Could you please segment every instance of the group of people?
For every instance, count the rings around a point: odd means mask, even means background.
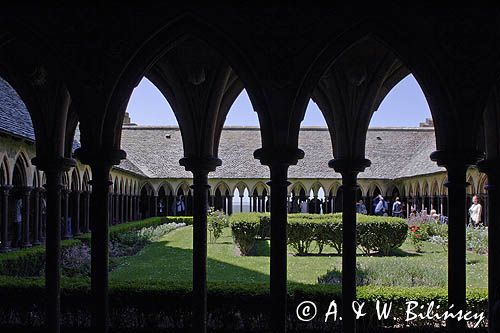
[[[404,204],[400,200],[398,196],[392,204],[391,211],[389,211],[389,202],[380,194],[374,198],[372,202],[372,210],[375,215],[382,216],[388,216],[390,212],[394,217],[403,217],[404,208]],[[356,206],[356,212],[360,214],[369,214],[365,204],[363,200],[359,200]]]

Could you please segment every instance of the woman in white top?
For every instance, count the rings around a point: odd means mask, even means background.
[[[476,227],[481,223],[481,219],[482,207],[480,203],[479,204],[479,199],[477,195],[473,195],[473,202],[470,208],[469,209],[469,213],[470,219],[472,224]]]

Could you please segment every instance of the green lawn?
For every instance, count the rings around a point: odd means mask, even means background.
[[[159,241],[146,246],[138,255],[124,259],[110,275],[111,280],[127,281],[139,279],[143,280],[188,281],[192,280],[192,226],[174,230]],[[435,282],[436,286],[446,286],[447,254],[440,246],[425,242],[422,253],[416,253],[410,243],[405,243],[395,255],[389,257],[358,255],[359,268],[373,278],[370,284],[383,285],[419,284],[421,280],[429,285]],[[208,281],[269,282],[269,241],[258,241],[256,255],[245,257],[237,256],[229,228],[226,228],[217,243],[208,245]],[[293,250],[289,247],[288,268],[288,280],[292,282],[311,284],[317,283],[318,277],[323,275],[329,270],[341,270],[341,256],[335,255],[333,249],[325,248],[325,255],[293,256]],[[467,287],[487,287],[487,256],[467,253]]]

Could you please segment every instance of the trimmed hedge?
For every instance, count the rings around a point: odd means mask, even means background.
[[[139,221],[135,221],[114,225],[109,227],[109,237],[112,241],[116,239],[118,235],[126,232],[137,231],[143,228],[162,225],[168,223],[184,223],[187,225],[193,225],[193,220],[192,216],[168,216],[166,217],[153,217],[149,218]],[[87,233],[79,236],[76,238],[85,243],[90,244],[91,238],[91,233]]]
[[[111,316],[110,321],[113,328],[141,329],[147,331],[153,331],[161,328],[165,331],[170,331],[189,328],[191,321],[192,286],[190,281],[176,283],[155,281],[118,282],[111,280],[109,289]],[[212,283],[208,282],[208,325],[210,330],[265,332],[269,330],[270,310],[269,284]],[[428,332],[429,328],[444,327],[444,322],[419,319],[406,323],[406,301],[416,301],[420,304],[425,305],[432,301],[441,306],[440,314],[447,308],[447,291],[443,288],[417,288],[375,287],[357,287],[358,302],[367,302],[363,310],[367,315],[357,320],[357,326],[361,330],[373,331],[377,327],[395,328],[410,327],[421,327],[412,331]],[[324,320],[331,301],[335,301],[340,309],[342,303],[340,287],[336,286],[288,284],[288,307],[287,325],[290,331],[306,332],[311,331],[332,332],[341,322],[333,322],[332,316],[326,324]],[[0,327],[17,325],[26,326],[38,326],[43,325],[45,292],[42,279],[12,278],[0,277]],[[78,328],[89,327],[91,303],[89,280],[62,278],[62,323],[64,327]],[[467,292],[468,310],[479,313],[487,310],[487,289],[474,289]],[[304,301],[313,301],[317,307],[318,313],[315,319],[309,322],[301,322],[296,315],[297,306]],[[376,301],[392,303],[391,317],[386,320],[378,320],[375,307]],[[484,320],[480,327],[486,327]]]
[[[0,254],[0,275],[5,275],[25,277],[34,276],[39,276],[45,267],[45,246],[34,246],[36,247],[27,248]],[[82,244],[81,240],[63,240],[61,243],[61,250]]]
[[[287,231],[289,245],[300,255],[308,254],[314,241],[318,248],[318,252],[321,254],[325,245],[331,245],[340,255],[342,250],[342,213],[334,214],[290,214],[288,218]],[[392,217],[370,216],[357,214],[357,245],[366,253],[379,252],[385,255],[389,254],[391,250],[401,246],[406,239],[408,228],[404,219]],[[270,219],[268,214],[250,213],[233,214],[230,219],[234,242],[245,256],[249,253],[255,244],[255,238],[258,234],[261,239],[266,238],[270,230]]]
[[[45,267],[45,246],[34,246],[36,247],[22,249],[10,252],[0,253],[0,275],[25,277],[36,276],[40,276]],[[116,225],[110,227],[110,240],[116,240],[120,234],[132,231],[136,231],[148,227],[160,225],[173,222],[179,223],[192,224],[192,217],[179,216],[167,217],[154,217],[143,220]],[[61,241],[61,250],[77,246],[83,243],[90,244],[91,236],[90,232],[79,236],[74,239]]]

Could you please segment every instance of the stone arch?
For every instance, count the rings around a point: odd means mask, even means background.
[[[20,152],[17,156],[15,160],[13,171],[13,174],[11,178],[12,180],[12,185],[17,186],[28,186],[28,176],[27,172],[29,167],[28,166],[26,157],[24,153]]]
[[[9,167],[8,161],[6,156],[4,156],[0,165],[0,184],[2,185],[6,185],[10,184],[10,179],[9,174],[10,174],[8,165]]]
[[[87,168],[86,168],[83,175],[82,184],[82,189],[85,191],[90,191],[90,176]]]
[[[71,190],[73,191],[82,189],[80,187],[80,180],[79,173],[76,167],[72,169],[71,176]]]
[[[185,196],[190,195],[191,190],[187,182],[183,181],[177,186],[175,193],[175,195],[179,196],[181,195]]]
[[[264,127],[263,122],[268,122],[267,117],[261,117],[263,107],[257,107],[257,105],[263,106],[265,100],[253,71],[249,65],[244,55],[226,35],[221,33],[211,25],[206,24],[203,20],[190,14],[185,14],[166,24],[148,37],[132,55],[116,80],[113,91],[111,91],[108,105],[110,110],[116,110],[116,112],[110,112],[105,121],[104,127],[108,131],[102,131],[101,135],[108,133],[117,133],[117,135],[108,137],[112,140],[111,144],[115,147],[119,147],[121,126],[126,104],[122,101],[129,98],[140,79],[157,64],[161,57],[177,48],[189,38],[199,40],[222,57],[237,75],[229,92],[229,101],[222,101],[228,111],[231,104],[245,86],[255,110],[259,110],[259,120]],[[219,121],[225,120],[225,114],[218,115]],[[183,141],[186,150],[186,141],[190,136],[184,136]],[[218,138],[214,145],[218,147]],[[182,122],[178,124],[182,127]],[[255,103],[258,98],[259,102]]]

